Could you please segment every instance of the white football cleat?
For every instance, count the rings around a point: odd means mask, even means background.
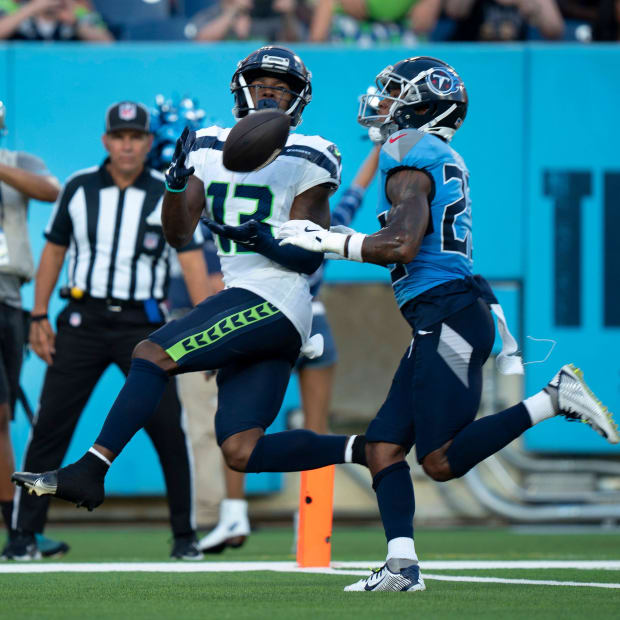
[[[239,499],[223,499],[220,508],[220,518],[216,527],[198,542],[198,549],[206,553],[221,553],[227,547],[238,548],[242,546],[250,533],[250,526],[247,511],[247,501]]]
[[[589,426],[600,435],[613,444],[620,442],[617,426],[613,419],[612,415],[585,383],[582,371],[572,364],[568,364],[563,366],[549,383],[549,387],[557,389],[558,398],[559,414],[570,420],[577,420]]]
[[[398,561],[390,559],[379,569],[373,571],[369,577],[360,580],[344,588],[344,591],[401,591],[412,592],[425,590],[425,584],[421,576],[418,564],[414,564],[406,568],[400,569],[396,568]],[[391,563],[394,570],[389,567]]]

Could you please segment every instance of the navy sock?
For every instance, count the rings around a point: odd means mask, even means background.
[[[13,509],[13,499],[8,501],[0,501],[0,507],[3,519],[7,529],[10,530],[11,528],[11,521]]]
[[[322,435],[306,430],[293,430],[265,435],[259,439],[248,461],[245,471],[249,473],[306,471],[333,464],[343,463],[347,436],[341,435]]]
[[[460,477],[481,461],[494,454],[518,437],[531,426],[531,419],[523,402],[501,412],[476,420],[467,426],[456,435],[446,454],[452,472],[455,477]]]
[[[146,424],[154,413],[160,401],[168,381],[168,374],[156,365],[146,360],[140,359],[133,359],[131,365],[130,370],[125,383],[108,414],[96,443],[112,451],[115,455],[119,454],[136,432]]]
[[[377,473],[373,479],[373,487],[375,491],[387,541],[400,537],[413,538],[413,521],[415,509],[415,502],[413,486],[409,465],[404,461],[400,461],[385,468]]]

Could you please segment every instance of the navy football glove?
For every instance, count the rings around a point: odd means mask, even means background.
[[[186,126],[180,137],[177,141],[171,164],[165,176],[166,180],[166,188],[171,191],[183,191],[187,185],[188,179],[195,171],[195,167],[186,168],[186,161],[194,146],[196,139],[196,131],[191,131]]]
[[[222,237],[232,240],[248,249],[255,249],[258,242],[261,231],[259,222],[252,219],[238,226],[232,226],[224,224],[220,224],[212,220],[207,219],[203,219],[210,230]]]

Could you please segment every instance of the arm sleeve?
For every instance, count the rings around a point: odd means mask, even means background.
[[[258,232],[257,240],[252,249],[286,268],[299,273],[310,275],[320,267],[324,258],[324,254],[317,252],[313,252],[291,245],[281,246],[278,240],[273,238],[272,234],[261,228]]]
[[[72,187],[65,186],[61,192],[58,198],[47,226],[44,233],[44,237],[49,241],[58,245],[69,246],[73,229],[71,216],[69,210],[69,205],[73,196],[79,192],[83,192],[83,188],[79,186],[75,192]]]

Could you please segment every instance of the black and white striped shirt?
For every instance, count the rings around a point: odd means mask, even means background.
[[[107,159],[101,166],[78,171],[68,179],[59,197],[45,232],[46,240],[69,248],[68,282],[70,287],[78,287],[93,297],[126,300],[164,299],[167,292],[172,248],[165,242],[162,229],[161,213],[165,179],[162,174],[146,167],[130,188],[119,190],[106,168]],[[198,227],[193,240],[181,252],[201,247],[202,237]]]

